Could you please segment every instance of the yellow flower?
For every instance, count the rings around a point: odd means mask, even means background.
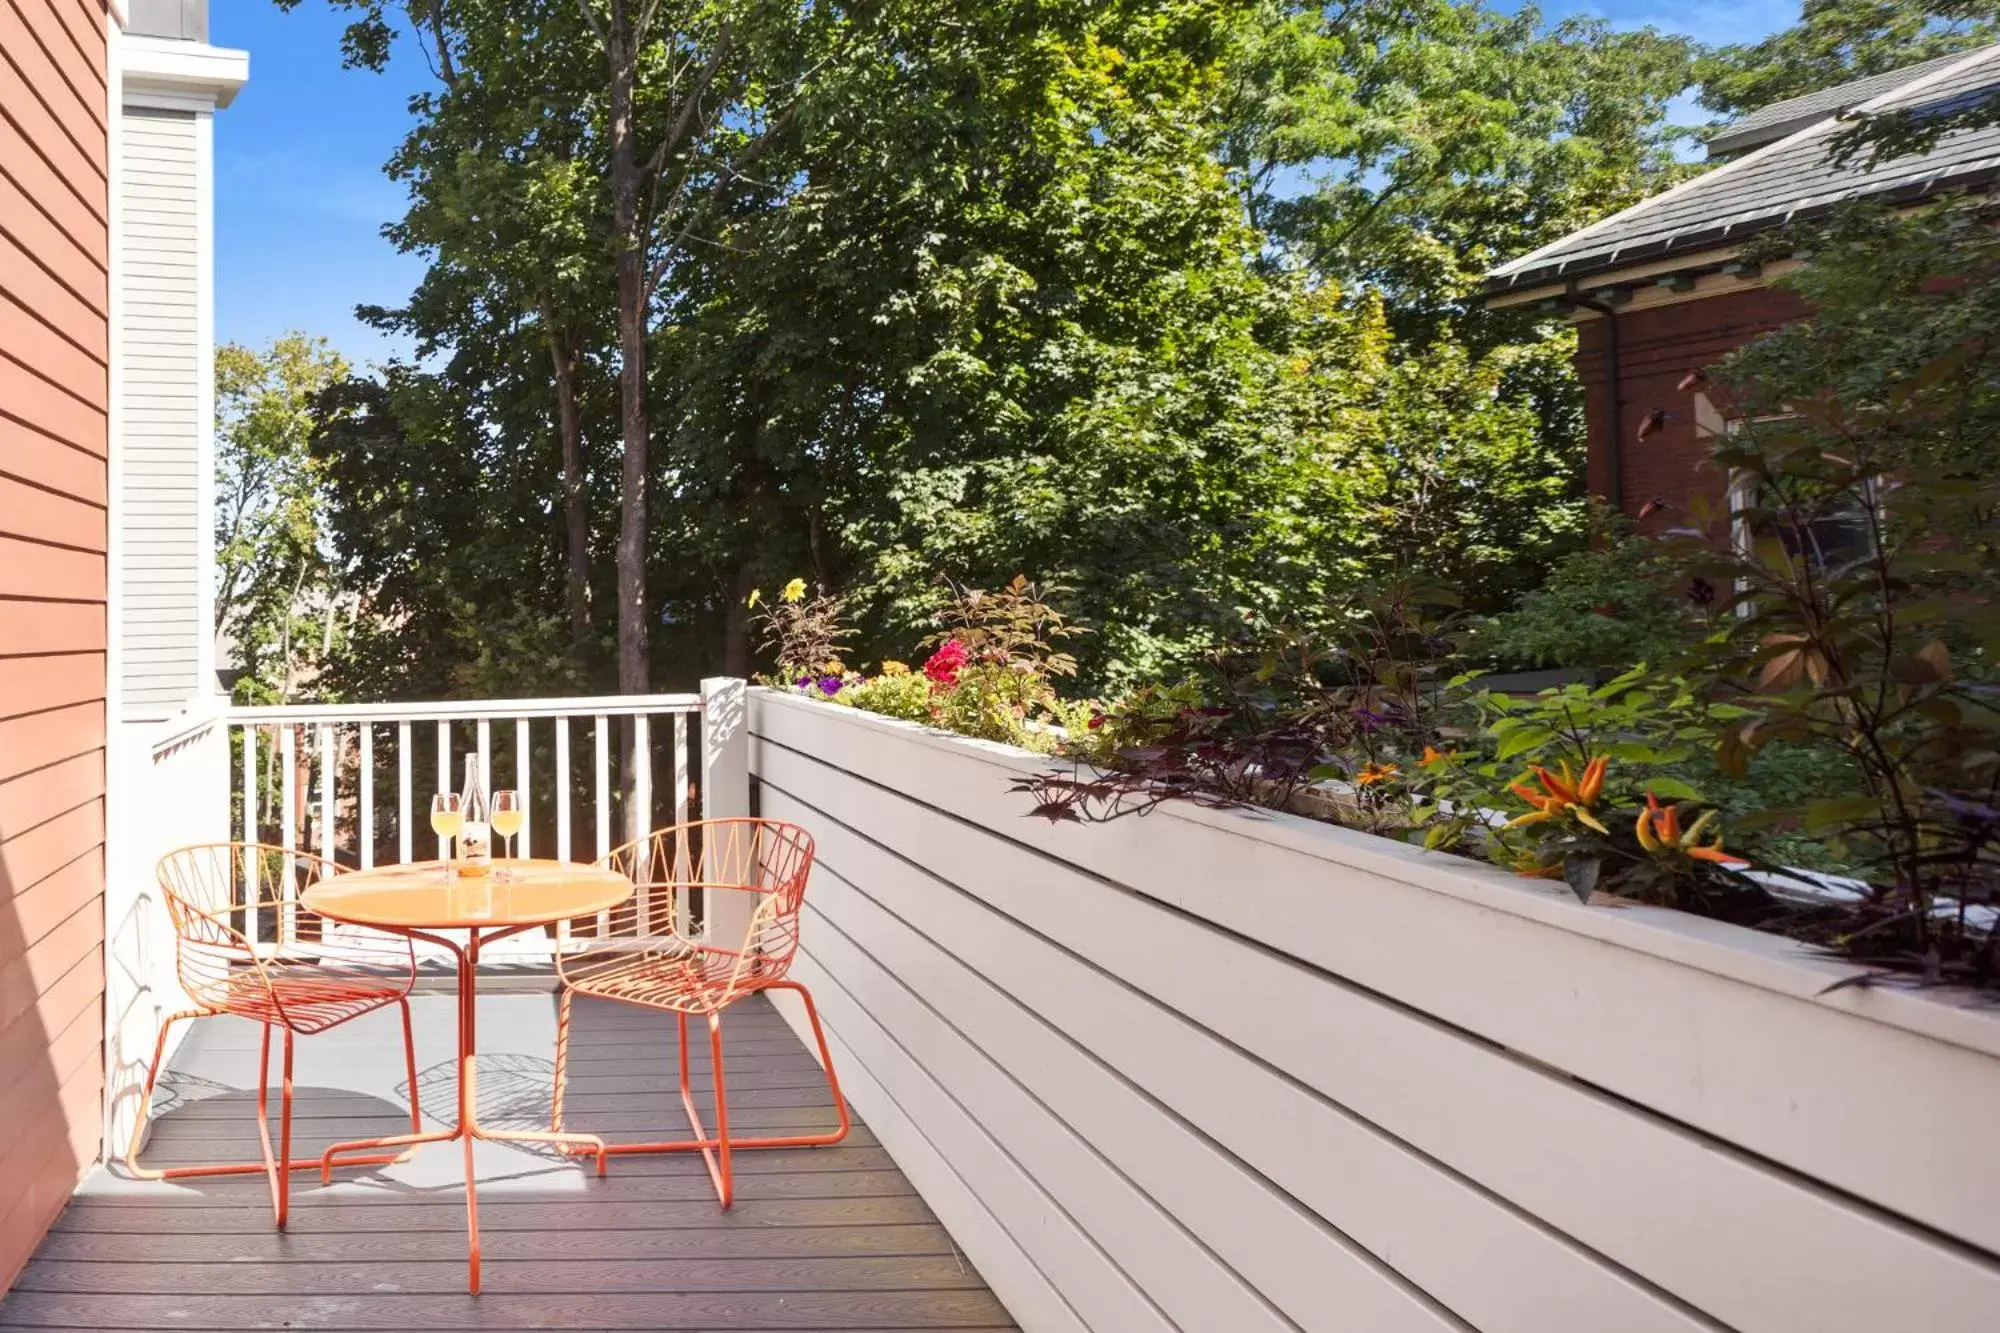
[[[909,674],[911,669],[908,665],[900,661],[886,659],[881,662],[880,674],[884,676],[900,676]]]
[[[797,603],[805,598],[806,590],[805,581],[801,578],[794,578],[786,584],[781,593],[782,600],[788,603]]]
[[[1392,779],[1398,775],[1399,767],[1392,763],[1383,763],[1371,762],[1362,768],[1356,777],[1357,784],[1364,786]]]
[[[847,668],[837,657],[828,659],[823,665],[821,669],[823,675],[841,676],[846,674]]]

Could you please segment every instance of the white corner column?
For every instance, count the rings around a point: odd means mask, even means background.
[[[126,1149],[139,1090],[164,1016],[186,1006],[175,970],[172,930],[158,897],[153,864],[172,845],[228,838],[228,760],[223,727],[194,725],[214,701],[213,117],[248,80],[248,53],[133,32],[124,7],[114,5],[108,19],[109,404],[105,909],[105,1153],[113,1158]]]

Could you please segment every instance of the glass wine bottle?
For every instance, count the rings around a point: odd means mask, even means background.
[[[477,755],[466,755],[465,760],[465,780],[461,800],[462,821],[458,833],[458,845],[461,875],[485,875],[492,871],[489,805],[480,780]]]

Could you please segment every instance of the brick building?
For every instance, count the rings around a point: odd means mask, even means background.
[[[1798,261],[1754,265],[1742,257],[1747,242],[1775,227],[1825,214],[1846,200],[1871,197],[1912,205],[1947,191],[1990,190],[2000,178],[2000,128],[1946,135],[1930,152],[1869,165],[1836,165],[1826,151],[1850,112],[1952,107],[2000,85],[2000,44],[1907,67],[1762,108],[1729,127],[1708,144],[1715,169],[1504,265],[1488,277],[1489,304],[1566,310],[1578,326],[1577,367],[1586,392],[1589,488],[1647,528],[1684,519],[1688,500],[1698,493],[1721,505],[1727,481],[1708,464],[1709,436],[1727,425],[1699,385],[1680,387],[1688,375],[1762,333],[1810,313],[1795,295],[1770,284]],[[1665,417],[1639,439],[1642,423],[1661,411]]]

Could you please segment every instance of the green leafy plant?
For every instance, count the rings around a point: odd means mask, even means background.
[[[925,675],[913,671],[905,664],[892,660],[883,662],[879,673],[853,680],[834,696],[836,701],[862,710],[914,722],[929,723],[934,721],[931,701],[932,683]]]
[[[1171,688],[1146,687],[1093,714],[1083,735],[1061,747],[1072,766],[1016,784],[1035,798],[1034,813],[1053,820],[1117,818],[1177,797],[1217,804],[1258,804],[1286,810],[1308,804],[1315,813],[1370,830],[1399,832],[1436,814],[1423,806],[1415,762],[1442,735],[1445,684],[1455,652],[1456,599],[1447,589],[1403,578],[1363,592],[1329,618],[1333,628],[1317,634],[1275,627],[1252,633],[1247,643],[1216,655],[1202,681]]]
[[[962,648],[968,660],[975,665],[1005,667],[1019,673],[1044,677],[1075,675],[1076,659],[1061,648],[1062,642],[1084,633],[1081,627],[1068,622],[1047,600],[1069,590],[1055,586],[1040,586],[1018,573],[1009,583],[992,592],[945,581],[952,595],[934,617],[940,628],[925,644],[940,648],[955,641]]]
[[[1761,748],[1780,743],[1842,755],[1858,778],[1858,791],[1830,793],[1763,814],[1846,844],[1872,893],[1821,939],[1857,959],[1920,970],[1928,979],[2000,980],[1994,937],[1973,910],[2000,897],[2000,706],[1992,662],[2000,643],[2000,493],[1991,482],[2000,466],[2000,351],[1989,335],[2000,300],[2000,240],[1975,217],[1947,210],[1913,221],[1865,211],[1820,234],[1814,273],[1799,284],[1820,308],[1816,321],[1782,330],[1736,354],[1720,368],[1739,427],[1715,443],[1714,458],[1735,477],[1742,504],[1677,542],[1685,571],[1733,592],[1728,615],[1695,657],[1717,688],[1735,691],[1735,713],[1720,729],[1717,762],[1740,777]]]
[[[1564,557],[1551,570],[1540,587],[1524,595],[1514,607],[1478,625],[1469,649],[1506,667],[1594,668],[1622,671],[1641,662],[1660,662],[1674,657],[1699,630],[1693,605],[1672,588],[1672,574],[1656,543],[1634,537],[1607,522],[1598,544]]]
[[[852,634],[845,621],[845,609],[841,599],[818,588],[809,595],[803,579],[793,578],[773,600],[765,601],[760,590],[752,592],[748,602],[762,631],[762,644],[775,655],[779,674],[769,682],[787,688],[819,689],[828,695],[834,693],[845,671],[839,655]],[[834,688],[824,686],[827,681],[833,682]]]

